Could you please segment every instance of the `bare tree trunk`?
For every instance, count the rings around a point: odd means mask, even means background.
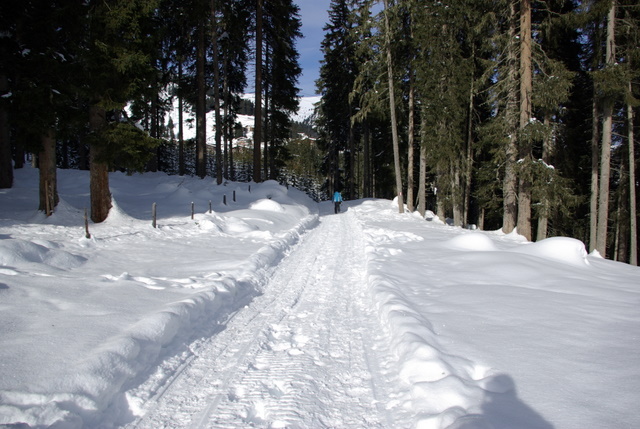
[[[517,223],[518,233],[530,241],[532,239],[531,204],[532,197],[530,164],[532,151],[530,138],[523,138],[523,131],[530,121],[532,114],[531,98],[532,92],[532,80],[531,45],[532,41],[531,28],[531,0],[521,0],[520,15],[520,105],[519,135],[520,158],[525,160],[525,169],[519,176],[518,209],[518,218]]]
[[[461,189],[460,173],[460,169],[457,162],[452,165],[452,190],[453,216],[453,221],[455,226],[463,226],[462,223],[463,214],[462,201],[461,195],[459,190]]]
[[[399,140],[397,126],[395,99],[393,69],[391,47],[390,27],[388,13],[388,0],[384,0],[385,35],[386,41],[387,72],[388,76],[389,97],[391,121],[392,134],[394,158],[394,164],[399,213],[404,213],[404,205],[402,187],[402,176],[400,163]]]
[[[11,146],[9,126],[7,110],[3,102],[0,105],[0,188],[11,188],[13,185],[13,167]],[[4,95],[9,89],[8,81],[6,76],[0,74],[0,95]]]
[[[469,94],[468,115],[467,122],[466,145],[465,169],[464,174],[465,180],[463,210],[463,225],[467,225],[469,222],[470,200],[472,180],[473,164],[473,122],[474,100],[474,76],[472,72],[471,78],[471,82]],[[475,56],[475,50],[473,55]]]
[[[91,218],[94,223],[99,223],[105,221],[108,215],[111,206],[111,196],[109,187],[108,164],[101,159],[103,150],[97,142],[93,142],[90,147],[90,190],[91,212]],[[107,124],[105,109],[94,103],[90,108],[89,122],[91,132],[95,134],[100,132]]]
[[[178,129],[178,140],[179,144],[178,153],[178,171],[180,176],[183,176],[185,173],[185,161],[184,144],[183,121],[183,101],[182,92],[178,90]],[[178,65],[178,79],[180,85],[182,81],[182,58],[180,58]]]
[[[426,144],[420,144],[419,175],[418,198],[418,211],[421,215],[423,219],[426,214],[426,185],[427,155]]]
[[[52,214],[59,201],[57,190],[56,147],[56,142],[53,129],[50,129],[41,136],[42,149],[38,155],[39,179],[39,210],[44,212],[48,217]]]
[[[261,154],[262,132],[262,12],[262,0],[256,0],[256,49],[255,88],[255,109],[254,128],[253,173],[253,178],[255,182],[261,182]]]
[[[206,95],[205,72],[205,31],[203,23],[199,23],[197,33],[196,73],[196,90],[197,94],[196,105],[196,175],[203,179],[206,175],[206,163],[207,159],[206,144]]]
[[[410,70],[409,85],[408,116],[408,151],[407,184],[407,205],[409,212],[413,212],[415,210],[414,201],[415,201],[414,194],[414,188],[415,184],[414,175],[414,160],[415,130],[415,87],[413,75],[413,70]]]
[[[514,229],[516,225],[517,213],[517,176],[516,172],[517,150],[515,131],[513,129],[508,138],[505,150],[505,173],[503,181],[503,222],[502,231],[507,234],[511,233]],[[516,80],[517,82],[516,63],[517,57],[514,44],[516,37],[515,10],[513,2],[510,2],[510,16],[508,56],[508,71],[507,75],[508,85],[507,103],[505,115],[507,127],[511,128],[512,121],[515,120],[517,105]]]
[[[628,142],[629,148],[628,157],[629,155],[629,198],[630,208],[629,212],[630,216],[630,242],[629,263],[634,266],[638,266],[637,253],[638,244],[637,239],[637,215],[635,166],[635,151],[634,147],[635,143],[634,134],[634,113],[633,106],[627,103]],[[629,89],[631,92],[631,82],[629,85]]]
[[[598,199],[599,179],[598,175],[599,163],[599,114],[597,106],[597,101],[594,90],[594,96],[592,108],[592,130],[591,149],[592,153],[591,166],[591,185],[590,208],[590,227],[589,250],[590,252],[596,249],[597,239],[597,217]]]
[[[548,222],[550,210],[548,198],[544,198],[541,202],[541,214],[538,218],[538,224],[536,242],[547,238],[548,230]],[[552,134],[548,134],[543,141],[543,147],[542,160],[549,165],[551,164],[551,158],[554,151],[554,138]],[[551,122],[548,114],[545,114],[544,121],[545,127],[549,127]]]
[[[356,199],[355,190],[355,166],[356,162],[355,157],[355,140],[354,129],[353,124],[349,120],[349,139],[348,143],[349,151],[349,176],[348,180],[349,192],[349,199]],[[351,108],[349,110],[351,113]]]
[[[216,0],[211,0],[210,4],[211,8],[212,37],[213,57],[214,91],[215,137],[215,142],[216,178],[216,182],[219,186],[223,181],[223,166],[221,140],[222,125],[222,121],[220,113],[220,84],[219,61],[219,56],[217,16]]]
[[[612,141],[613,101],[610,97],[606,97],[603,103],[603,117],[602,140],[600,163],[600,169],[598,210],[597,243],[596,248],[603,257],[606,257],[609,202],[609,191],[611,148]],[[609,68],[615,64],[615,39],[614,35],[615,27],[615,19],[616,1],[613,0],[611,6],[609,13],[607,29],[606,49],[607,65]]]
[[[233,137],[230,135],[232,131],[229,122],[229,112],[230,96],[228,86],[228,59],[226,54],[223,59],[223,68],[225,72],[223,79],[223,96],[224,98],[223,123],[221,128],[223,133],[223,145],[224,149],[223,158],[223,174],[224,178],[233,180],[230,175],[231,144]]]
[[[367,121],[365,120],[363,124],[363,191],[363,195],[366,199],[372,197],[372,185],[371,175],[370,134],[369,126]]]

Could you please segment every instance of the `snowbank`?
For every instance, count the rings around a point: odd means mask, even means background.
[[[283,188],[274,182],[246,185],[215,186],[210,180],[154,174],[129,177],[115,172],[110,178],[114,204],[107,220],[99,225],[90,224],[92,239],[84,238],[83,214],[88,202],[88,172],[58,170],[59,190],[63,203],[50,219],[37,213],[37,169],[16,170],[16,187],[0,191],[0,320],[2,344],[0,361],[0,424],[24,424],[34,427],[92,428],[109,426],[131,411],[124,392],[151,374],[161,360],[174,356],[188,360],[187,344],[200,335],[210,335],[225,318],[261,292],[269,271],[318,219],[317,206],[298,190]],[[151,227],[151,204],[158,203],[158,228]],[[191,203],[197,208],[193,221],[190,217]],[[231,200],[232,189],[236,190],[236,201]],[[225,194],[229,205],[221,204]]]

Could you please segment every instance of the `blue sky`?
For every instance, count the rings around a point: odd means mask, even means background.
[[[301,39],[298,39],[297,44],[298,51],[300,55],[299,61],[303,71],[298,83],[300,90],[299,96],[312,96],[316,94],[315,81],[319,75],[320,61],[322,57],[320,49],[320,45],[324,36],[323,28],[328,20],[328,10],[330,6],[330,0],[298,0],[293,3],[298,5],[300,9],[300,16],[302,23],[301,33],[305,36]]]

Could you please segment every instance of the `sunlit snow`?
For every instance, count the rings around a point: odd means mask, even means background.
[[[151,173],[131,176],[112,172],[110,182],[114,205],[106,222],[89,225],[91,239],[84,238],[84,209],[89,207],[88,171],[58,170],[60,205],[49,219],[37,211],[37,169],[17,169],[14,188],[0,190],[0,426],[73,428],[150,427],[398,427],[470,429],[564,429],[640,427],[637,406],[640,400],[640,269],[587,254],[582,241],[560,237],[529,243],[516,234],[466,230],[446,225],[430,212],[428,222],[415,214],[397,214],[397,205],[387,200],[345,201],[342,214],[334,215],[331,203],[314,203],[301,192],[272,183],[216,185],[213,180]],[[157,229],[151,226],[151,204],[157,203]]]

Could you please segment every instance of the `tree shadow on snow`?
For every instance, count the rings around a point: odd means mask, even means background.
[[[512,377],[506,374],[498,374],[485,383],[485,395],[482,405],[482,414],[465,416],[457,420],[449,429],[554,429],[553,425],[518,397],[514,381]]]

